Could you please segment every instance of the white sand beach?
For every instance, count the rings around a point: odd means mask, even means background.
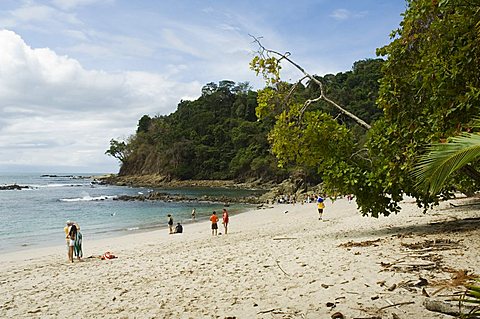
[[[110,261],[87,257],[83,262],[67,263],[66,247],[61,246],[26,252],[0,255],[0,318],[151,318],[329,318],[342,315],[347,318],[452,318],[446,315],[426,310],[423,304],[425,299],[441,299],[457,290],[453,278],[467,269],[467,274],[480,273],[480,211],[477,206],[468,206],[468,198],[445,202],[425,216],[412,202],[404,202],[401,214],[379,218],[361,217],[354,203],[342,198],[334,202],[327,200],[323,222],[318,219],[315,204],[280,205],[232,216],[228,235],[212,236],[209,223],[201,222],[185,225],[183,234],[168,235],[167,229],[90,242],[84,232],[84,254],[97,256],[109,250],[119,257]],[[59,237],[63,238],[63,229],[59,229]]]

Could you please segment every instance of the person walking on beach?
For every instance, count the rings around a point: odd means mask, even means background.
[[[210,218],[211,223],[212,235],[217,235],[218,225],[218,223],[217,225],[219,219],[214,210]]]
[[[74,251],[75,240],[77,236],[77,229],[74,223],[69,228],[67,237],[69,241],[69,247],[68,254],[68,258],[71,263],[73,263],[73,259]]]
[[[191,214],[192,218],[192,220],[195,221],[196,215],[196,210],[194,207]]]
[[[80,231],[80,227],[78,224],[78,223],[73,224],[76,226],[77,233],[75,237],[74,244],[74,254],[80,262],[83,256],[82,245],[82,234]]]
[[[169,234],[173,234],[174,233],[173,224],[173,218],[171,214],[169,214],[167,215],[168,219],[169,233]]]
[[[229,216],[227,211],[224,207],[223,209],[223,213],[222,217],[223,227],[224,225],[225,236],[227,233],[229,220]]]
[[[317,207],[319,215],[319,220],[322,220],[323,211],[325,207],[324,200],[320,195],[317,200]]]

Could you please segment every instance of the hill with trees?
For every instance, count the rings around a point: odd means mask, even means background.
[[[106,154],[113,156],[121,162],[119,176],[159,175],[166,180],[207,180],[212,179],[244,181],[255,180],[279,182],[293,174],[299,174],[308,182],[316,183],[322,179],[315,170],[290,165],[278,166],[277,160],[270,150],[269,133],[274,126],[276,113],[273,113],[259,121],[257,117],[258,95],[247,83],[236,83],[225,80],[218,83],[208,83],[202,89],[201,96],[193,101],[180,101],[175,112],[168,115],[156,116],[144,115],[138,122],[137,132],[125,141],[111,140],[110,147]],[[352,111],[358,112],[373,121],[379,116],[380,111],[375,105],[383,60],[377,59],[356,62],[352,70],[319,78],[329,83],[329,93],[345,102]],[[295,99],[303,99],[315,95],[318,88],[313,85],[306,85],[295,89]],[[318,108],[326,107],[319,103]],[[290,89],[293,85],[285,83]]]

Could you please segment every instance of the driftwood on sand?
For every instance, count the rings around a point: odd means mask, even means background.
[[[438,300],[431,299],[427,299],[423,302],[426,309],[432,311],[454,316],[466,315],[475,309],[475,307],[469,305],[461,304],[458,302],[454,303]]]

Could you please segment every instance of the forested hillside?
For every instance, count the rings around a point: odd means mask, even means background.
[[[308,172],[300,167],[278,167],[275,157],[271,154],[268,136],[275,122],[275,112],[259,121],[256,116],[257,100],[257,92],[253,91],[247,83],[235,83],[231,81],[221,81],[217,83],[208,83],[202,89],[202,95],[195,101],[180,101],[175,112],[169,115],[152,117],[146,114],[139,120],[137,132],[126,141],[111,140],[111,148],[105,152],[121,161],[120,175],[147,175],[154,174],[163,176],[167,179],[233,179],[241,181],[252,179],[260,179],[264,181],[281,181],[290,175],[293,170],[307,176],[309,181],[318,182],[320,178],[314,169]],[[375,106],[381,72],[382,59],[355,62],[352,71],[330,75],[320,78],[328,85],[330,97],[338,98],[350,109],[361,114],[372,122],[382,113]],[[317,96],[317,88],[314,84],[295,89],[297,97],[301,99]],[[325,107],[320,103],[316,107],[320,108]]]

